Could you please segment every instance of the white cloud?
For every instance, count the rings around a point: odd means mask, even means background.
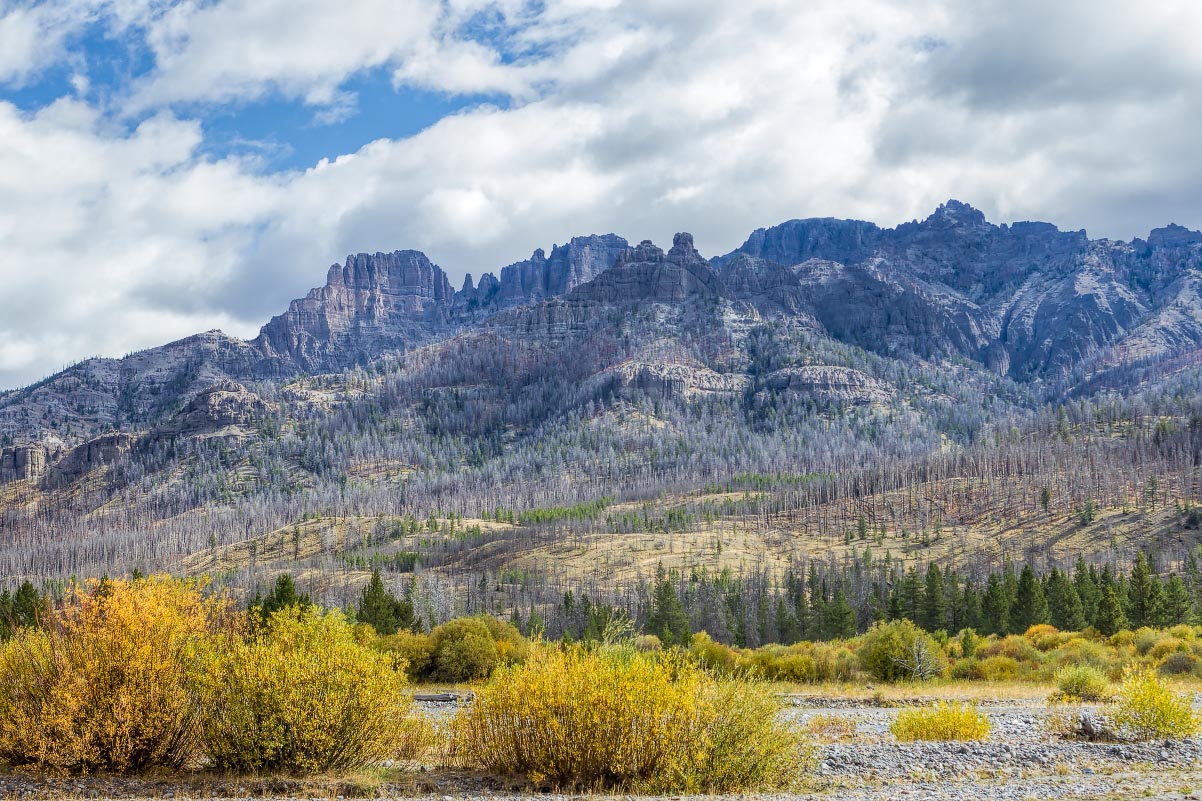
[[[373,0],[352,4],[238,0],[165,6],[128,1],[103,7],[116,28],[144,30],[159,62],[132,95],[147,110],[190,101],[251,101],[277,92],[340,113],[348,102],[346,80],[364,69],[382,69],[397,82],[450,92],[507,94],[512,108],[471,107],[403,140],[383,139],[303,171],[264,176],[256,163],[204,157],[202,120],[159,111],[130,132],[79,100],[62,100],[30,116],[0,103],[0,343],[0,386],[12,386],[91,353],[117,354],[216,326],[245,336],[324,276],[326,265],[353,251],[419,247],[449,270],[455,285],[466,271],[478,275],[574,234],[609,232],[666,242],[676,230],[692,230],[703,253],[726,252],[759,226],[808,215],[855,216],[889,224],[924,215],[950,195],[974,203],[998,220],[1041,218],[1101,235],[1129,237],[1168,221],[1202,226],[1202,168],[1193,151],[1202,112],[1202,64],[1184,46],[1202,21],[1193,4],[1170,1],[1155,15],[1118,3],[994,3],[969,13],[953,2],[918,5],[895,0],[788,2],[784,0],[560,0],[536,8],[524,2]],[[26,75],[38,67],[32,61],[7,73]]]

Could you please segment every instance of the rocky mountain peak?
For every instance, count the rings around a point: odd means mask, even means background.
[[[1148,237],[1148,244],[1153,247],[1179,247],[1202,243],[1202,231],[1192,230],[1171,222],[1168,226],[1152,230]]]
[[[491,274],[482,277],[480,286],[477,290],[476,308],[491,311],[493,307],[504,308],[564,295],[610,268],[621,252],[628,248],[628,241],[614,234],[573,237],[567,244],[553,246],[549,256],[542,248],[535,249],[529,259],[511,264],[502,269],[497,291],[486,298],[481,296],[486,277],[493,280]],[[469,307],[471,298],[464,298],[462,306]]]
[[[976,229],[990,228],[994,227],[986,219],[983,213],[970,205],[954,199],[950,199],[942,204],[922,223],[929,227],[943,229],[957,227],[961,228]]]
[[[698,296],[730,298],[731,294],[709,263],[695,250],[691,233],[677,233],[672,247],[667,253],[647,239],[619,254],[613,267],[572,292],[568,297],[612,303],[620,303],[643,300],[666,303],[680,303]]]
[[[430,331],[446,323],[455,296],[445,272],[419,251],[402,250],[386,253],[348,255],[345,264],[330,267],[325,287],[312,289],[306,297],[292,302],[287,312],[272,319],[254,342],[269,360],[308,371],[339,370],[372,358],[384,350],[413,344]]]

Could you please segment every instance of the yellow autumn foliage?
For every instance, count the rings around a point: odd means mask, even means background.
[[[776,699],[753,681],[715,679],[691,664],[663,654],[640,652],[633,647],[533,646],[525,664],[500,667],[453,723],[452,752],[466,765],[496,773],[525,776],[535,784],[594,789],[607,788],[656,793],[728,792],[785,788],[796,784],[807,761],[801,736],[776,721]]]
[[[940,701],[928,706],[901,710],[890,726],[890,731],[900,742],[923,741],[974,741],[987,739],[991,727],[988,719],[971,704],[947,701]]]
[[[276,611],[265,629],[254,633],[248,640],[235,642],[221,654],[200,696],[206,712],[204,727],[205,751],[216,768],[241,772],[279,772],[307,774],[352,770],[388,758],[408,758],[423,747],[428,730],[410,711],[403,662],[357,641],[354,628],[340,612],[296,607]]]
[[[159,577],[129,581],[94,581],[73,588],[65,603],[51,613],[42,629],[23,629],[0,650],[0,759],[16,765],[71,772],[111,771],[126,772],[158,767],[180,768],[199,757],[201,714],[192,692],[211,664],[214,643],[233,627],[236,618],[226,597],[204,597],[198,584]]]

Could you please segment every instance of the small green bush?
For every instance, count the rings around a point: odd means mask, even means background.
[[[1113,705],[1107,709],[1107,714],[1117,732],[1128,739],[1141,740],[1164,738],[1183,738],[1191,736],[1198,731],[1200,721],[1193,712],[1189,697],[1175,693],[1151,670],[1145,667],[1131,667],[1126,671]]]
[[[1112,693],[1108,677],[1096,668],[1085,664],[1062,667],[1056,674],[1055,679],[1057,688],[1056,697],[1063,700],[1099,701],[1110,697]]]
[[[903,619],[887,623],[877,622],[862,637],[857,655],[862,667],[877,679],[889,681],[930,679],[942,672],[944,665],[941,649],[933,639],[910,621]]]
[[[986,739],[990,731],[989,720],[972,705],[953,702],[938,702],[930,706],[901,710],[890,726],[891,733],[901,742],[916,741],[973,741]]]
[[[951,671],[951,677],[960,680],[979,680],[983,678],[981,664],[976,658],[970,657],[958,660],[953,665]]]
[[[357,643],[353,628],[339,611],[323,614],[317,609],[292,607],[273,613],[265,630],[256,633],[249,641],[233,643],[222,655],[200,697],[205,710],[204,737],[206,753],[218,769],[245,772],[271,771],[304,774],[351,770],[388,758],[406,758],[421,748],[425,730],[409,717],[411,702],[404,690],[405,680],[390,656]]]
[[[1019,662],[1008,656],[996,655],[980,660],[979,667],[982,679],[993,682],[1010,681],[1018,677],[1020,670]]]
[[[1187,675],[1194,672],[1199,664],[1199,658],[1191,653],[1180,651],[1175,651],[1166,655],[1159,663],[1157,669],[1160,674],[1168,676]]]

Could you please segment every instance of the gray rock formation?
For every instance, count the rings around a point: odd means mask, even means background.
[[[60,486],[70,482],[91,471],[115,462],[131,450],[136,439],[133,435],[122,432],[112,432],[82,443],[69,450],[47,471],[46,480],[51,486]]]
[[[270,320],[253,343],[267,359],[278,363],[277,372],[330,372],[369,362],[388,350],[405,348],[426,339],[432,331],[446,327],[455,296],[445,273],[422,253],[409,250],[390,253],[362,254],[348,257],[344,266],[331,266],[325,286],[311,291],[306,297],[292,302],[287,312]]]
[[[230,380],[222,380],[198,393],[179,414],[153,430],[151,434],[152,440],[179,436],[205,438],[212,437],[227,437],[242,438],[253,434],[253,425],[271,414],[274,410],[270,404],[238,383]]]
[[[20,481],[37,482],[45,475],[49,459],[53,458],[52,451],[43,443],[25,443],[0,450],[0,485]]]
[[[811,399],[823,403],[832,403],[862,405],[883,402],[892,396],[893,390],[890,386],[858,370],[840,366],[822,365],[809,365],[781,369],[769,374],[763,382],[766,389],[794,400]]]
[[[730,293],[717,274],[695,249],[692,234],[679,233],[674,236],[673,246],[667,253],[647,240],[620,253],[613,267],[603,272],[592,281],[577,288],[568,295],[569,300],[580,300],[611,304],[625,304],[641,302],[678,303],[697,298],[731,298]]]

